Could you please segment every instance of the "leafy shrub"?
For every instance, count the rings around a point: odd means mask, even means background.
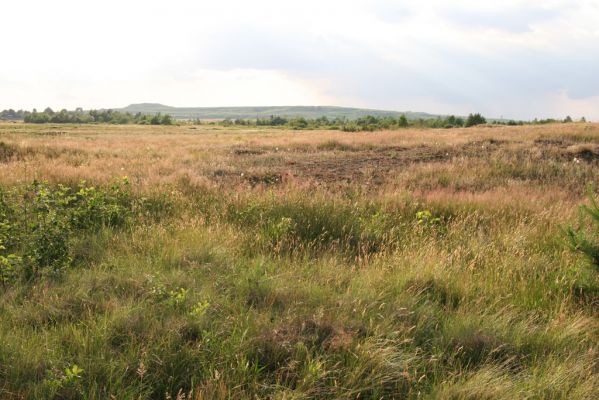
[[[570,248],[574,251],[579,252],[585,255],[599,272],[599,205],[594,197],[590,194],[590,206],[585,205],[581,206],[581,213],[579,227],[575,228],[570,226],[566,228],[565,232]],[[589,218],[590,222],[585,229],[585,216]]]
[[[70,253],[70,239],[71,233],[67,222],[56,213],[57,212],[53,210],[45,215],[38,215],[38,220],[32,226],[32,230],[25,246],[25,252],[27,259],[26,271],[31,278],[39,272],[45,272],[56,273],[67,267],[71,264],[72,260]]]
[[[5,199],[5,193],[0,189],[0,285],[7,284],[15,278],[17,268],[21,261],[20,257],[10,251],[13,235],[13,226],[8,219],[10,211]]]
[[[45,183],[36,182],[24,188],[14,188],[9,191],[0,189],[0,284],[6,285],[18,278],[31,279],[41,275],[55,274],[70,266],[73,261],[73,238],[86,232],[96,232],[105,227],[116,228],[124,226],[133,214],[137,207],[128,190],[128,182],[126,178],[105,189],[99,189],[82,182],[75,188],[59,185],[53,187]]]

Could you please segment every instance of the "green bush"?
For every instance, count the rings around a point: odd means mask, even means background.
[[[578,228],[568,226],[565,231],[569,246],[573,250],[581,253],[587,257],[599,273],[599,205],[591,193],[590,198],[591,206],[581,206],[581,214]]]
[[[0,189],[0,284],[7,285],[19,277],[28,280],[42,275],[55,274],[72,265],[73,259],[73,239],[87,232],[96,232],[103,228],[116,228],[124,226],[136,210],[136,205],[128,189],[128,181],[125,179],[105,189],[99,189],[82,182],[75,188],[59,185],[54,187],[44,183],[36,182],[24,188],[14,188],[9,191]]]
[[[27,262],[23,265],[26,278],[31,278],[40,273],[57,273],[70,265],[72,261],[70,253],[70,242],[71,230],[66,220],[59,215],[54,209],[46,215],[38,214],[36,222],[32,224],[32,229],[26,242],[24,250]]]

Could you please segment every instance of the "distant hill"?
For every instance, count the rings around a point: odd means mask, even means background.
[[[138,104],[132,104],[117,111],[147,114],[155,114],[159,112],[163,114],[169,114],[176,119],[252,119],[259,118],[264,119],[272,116],[291,117],[289,118],[301,117],[312,119],[325,116],[329,118],[345,118],[351,120],[370,115],[379,117],[384,116],[398,117],[404,113],[408,119],[425,119],[437,117],[436,115],[420,112],[403,112],[368,109],[328,106],[272,106],[250,107],[174,107],[153,103],[142,103]]]

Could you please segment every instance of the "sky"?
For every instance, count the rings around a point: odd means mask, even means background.
[[[0,7],[0,37],[4,38],[0,54],[0,108],[115,108],[145,101],[180,106],[331,105],[463,115],[478,111],[487,116],[519,119],[579,117],[599,121],[599,0],[449,0],[252,0],[221,0],[217,1],[153,0],[23,0],[4,2]]]

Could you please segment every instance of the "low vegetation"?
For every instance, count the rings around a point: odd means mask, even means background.
[[[74,247],[88,234],[96,232],[103,228],[116,228],[126,224],[134,207],[128,193],[123,190],[126,180],[122,183],[116,184],[105,190],[99,190],[82,182],[77,188],[63,186],[51,187],[46,184],[37,182],[25,187],[14,187],[7,190],[0,189],[0,283],[5,286],[12,285],[19,281],[30,281],[46,275],[55,275],[72,266],[75,256]]]
[[[382,398],[435,399],[591,399],[599,397],[599,331],[598,214],[595,189],[599,183],[599,126],[590,123],[525,126],[493,126],[456,129],[404,129],[364,132],[183,125],[170,127],[97,125],[33,125],[5,123],[0,128],[0,398],[15,399],[143,398],[160,399],[378,399]]]
[[[578,228],[568,227],[566,233],[571,247],[574,251],[578,251],[586,256],[597,271],[599,273],[599,205],[592,192],[590,193],[590,205],[581,206],[581,217]]]

